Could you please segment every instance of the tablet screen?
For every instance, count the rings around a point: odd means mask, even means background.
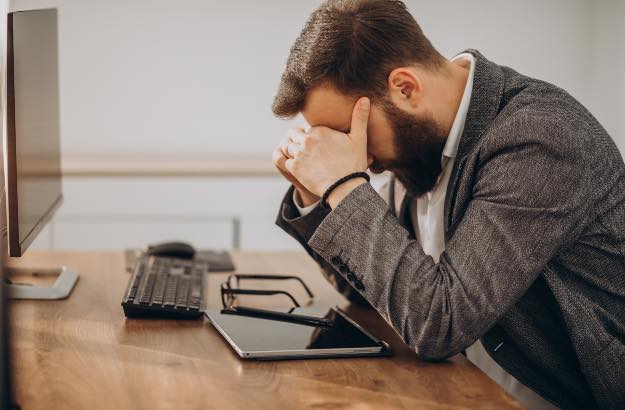
[[[286,352],[325,349],[356,348],[366,348],[381,347],[380,343],[355,326],[334,309],[309,307],[310,308],[296,308],[290,313],[329,318],[335,323],[329,327],[316,327],[274,320],[227,314],[223,314],[218,311],[206,312],[209,319],[243,352],[281,351]]]

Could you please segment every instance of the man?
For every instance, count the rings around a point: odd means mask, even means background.
[[[291,117],[301,112],[311,128],[291,130],[274,151],[274,164],[293,185],[282,202],[277,224],[299,241],[322,268],[329,280],[351,300],[372,305],[424,360],[441,360],[461,352],[530,408],[622,408],[625,404],[625,166],[616,146],[595,118],[564,90],[491,62],[476,50],[469,50],[448,61],[433,48],[401,1],[339,1],[326,2],[313,13],[292,48],[272,110],[278,117]],[[374,172],[389,171],[394,175],[378,194],[359,173],[368,169]],[[318,202],[325,192],[328,201]],[[346,175],[349,179],[334,187]]]

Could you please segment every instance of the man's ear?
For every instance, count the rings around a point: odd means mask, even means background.
[[[418,73],[408,67],[401,67],[394,70],[389,74],[388,81],[389,95],[392,102],[396,105],[410,111],[416,110],[421,103],[423,92],[423,85],[422,81],[419,77]]]

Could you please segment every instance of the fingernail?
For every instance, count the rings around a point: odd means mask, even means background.
[[[370,106],[370,102],[369,98],[366,98],[366,97],[362,99],[360,104],[363,109],[368,109]]]

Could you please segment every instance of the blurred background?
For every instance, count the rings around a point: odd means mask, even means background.
[[[184,239],[200,247],[256,249],[295,249],[299,246],[273,224],[279,204],[288,185],[273,169],[270,153],[287,128],[302,122],[273,119],[270,108],[289,50],[309,15],[321,2],[309,0],[220,1],[198,0],[11,0],[10,11],[49,7],[58,7],[59,25],[61,119],[65,204],[34,246],[43,249],[119,249],[167,239]],[[604,126],[625,153],[625,0],[427,1],[406,1],[430,41],[448,58],[467,48],[476,48],[491,60],[562,87],[583,103]]]

